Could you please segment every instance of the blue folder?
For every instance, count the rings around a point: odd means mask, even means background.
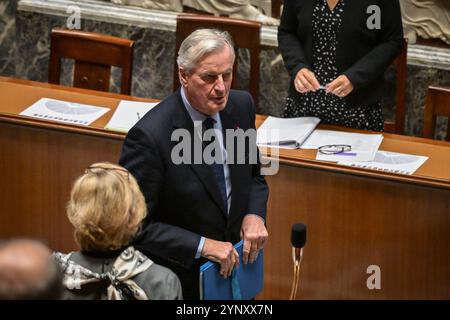
[[[210,261],[200,266],[200,299],[205,300],[248,300],[253,298],[262,291],[264,280],[264,273],[263,250],[260,251],[255,262],[244,265],[242,260],[243,254],[243,241],[241,241],[234,246],[238,253],[240,263],[238,268],[234,268],[232,276],[225,279],[220,275],[220,264]]]

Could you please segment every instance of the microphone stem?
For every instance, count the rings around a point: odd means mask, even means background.
[[[303,249],[301,248],[293,248],[292,253],[293,260],[294,264],[294,274],[291,291],[290,300],[294,300],[296,296],[297,292],[299,279],[300,275],[300,267],[302,259]]]

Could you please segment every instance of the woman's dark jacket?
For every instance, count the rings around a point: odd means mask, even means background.
[[[369,105],[380,100],[384,90],[384,72],[398,55],[403,45],[403,33],[400,6],[398,0],[346,0],[342,20],[342,25],[338,35],[338,41],[336,53],[337,73],[346,75],[354,87],[354,91],[345,98],[348,106]],[[313,54],[313,44],[312,15],[316,0],[285,0],[283,12],[278,31],[278,41],[285,65],[291,77],[290,93],[294,93],[293,81],[298,71],[304,67],[312,70]],[[380,10],[381,28],[371,30],[367,25],[367,21],[373,22],[373,5],[377,5]]]

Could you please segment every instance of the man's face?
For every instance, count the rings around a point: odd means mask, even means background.
[[[224,48],[205,56],[198,64],[196,68],[188,75],[184,70],[180,69],[180,76],[185,89],[186,94],[189,101],[193,107],[203,114],[211,116],[224,109],[228,99],[232,80],[233,64],[234,60],[232,51],[226,44]]]

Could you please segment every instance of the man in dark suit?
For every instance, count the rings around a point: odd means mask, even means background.
[[[145,196],[149,213],[141,232],[133,245],[157,262],[171,268],[181,279],[184,299],[199,299],[199,266],[208,259],[219,263],[221,275],[227,278],[240,260],[234,246],[240,239],[244,240],[243,261],[252,263],[267,241],[268,235],[265,224],[268,188],[264,178],[261,174],[259,161],[251,162],[256,139],[246,140],[244,149],[227,150],[225,135],[240,130],[255,130],[255,109],[250,95],[242,91],[230,90],[235,56],[232,42],[228,33],[209,29],[196,31],[183,41],[178,56],[179,76],[182,87],[149,112],[129,131],[123,147],[120,164],[128,169],[136,178]],[[211,164],[202,157],[208,148],[217,161]],[[187,143],[190,147],[179,152],[180,142]],[[246,160],[243,164],[229,158],[240,157]],[[202,135],[206,130],[213,133],[209,139]],[[188,132],[187,140],[176,139]],[[179,164],[179,156],[189,160]],[[213,142],[214,149],[208,147]]]

